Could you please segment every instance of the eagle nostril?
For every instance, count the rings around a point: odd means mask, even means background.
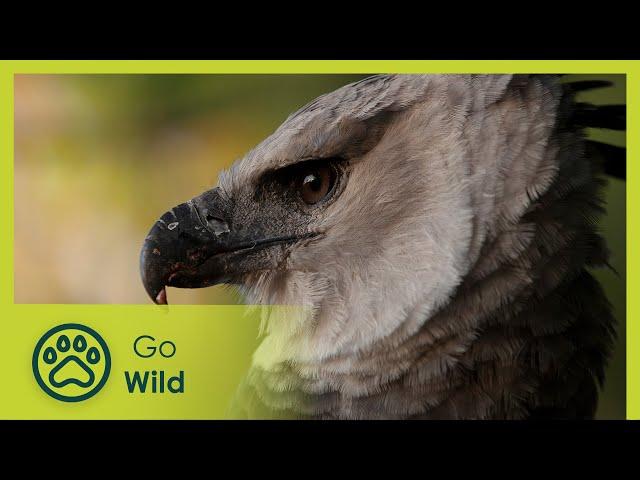
[[[207,213],[205,218],[208,226],[213,233],[217,236],[229,232],[229,227],[226,221],[219,217],[215,216],[210,213]]]

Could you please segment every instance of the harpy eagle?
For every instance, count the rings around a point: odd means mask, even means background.
[[[243,387],[239,409],[249,415],[349,419],[372,418],[479,419],[592,418],[614,336],[614,320],[608,300],[587,267],[606,265],[608,252],[594,222],[603,209],[600,194],[603,168],[621,176],[625,164],[616,148],[585,140],[585,126],[624,129],[624,107],[596,107],[574,101],[575,92],[606,85],[602,82],[561,83],[555,75],[378,75],[321,96],[292,115],[272,134],[220,176],[218,186],[166,212],[152,227],[141,252],[141,275],[146,290],[156,303],[166,303],[166,286],[194,288],[223,283],[238,284],[251,304],[305,305],[305,314],[293,318],[268,318],[263,340]]]

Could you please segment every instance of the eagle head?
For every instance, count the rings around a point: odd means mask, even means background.
[[[166,301],[164,286],[194,288],[229,282],[240,286],[251,303],[306,305],[313,309],[312,331],[307,331],[316,354],[327,355],[343,349],[355,350],[395,330],[409,313],[422,318],[446,301],[469,268],[473,213],[466,148],[463,128],[466,112],[477,99],[465,95],[465,79],[453,80],[437,76],[376,76],[324,95],[290,116],[274,133],[221,175],[218,186],[164,214],[148,234],[141,256],[141,273],[148,294],[159,303]],[[479,77],[484,95],[496,95],[506,85],[506,78]]]
[[[238,285],[251,304],[305,306],[301,317],[267,319],[268,334],[253,360],[266,372],[272,362],[296,366],[293,383],[308,394],[341,393],[326,410],[347,418],[376,411],[398,416],[423,413],[440,404],[439,417],[466,411],[458,404],[446,410],[447,402],[459,401],[464,390],[478,398],[469,417],[487,417],[496,405],[503,405],[503,415],[522,414],[528,407],[485,400],[494,387],[497,398],[512,387],[515,399],[525,398],[548,378],[560,378],[540,358],[558,358],[576,348],[568,332],[573,320],[553,323],[558,318],[573,319],[571,295],[582,295],[599,320],[584,323],[598,341],[598,357],[582,363],[585,377],[601,369],[610,346],[611,317],[603,295],[596,292],[583,267],[605,262],[606,250],[592,223],[599,208],[597,171],[578,121],[596,110],[578,115],[571,93],[550,75],[377,75],[323,95],[290,116],[274,133],[219,176],[218,186],[166,212],[152,227],[141,252],[141,272],[145,289],[156,303],[166,303],[166,287],[195,288],[225,283]],[[559,334],[557,343],[536,344],[539,332]],[[373,394],[381,396],[377,408],[371,398],[357,415],[357,400]],[[392,391],[399,392],[397,405],[389,399]],[[480,374],[491,363],[494,373]]]

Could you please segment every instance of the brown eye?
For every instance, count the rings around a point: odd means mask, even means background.
[[[315,204],[322,200],[329,192],[333,186],[334,180],[334,174],[332,169],[328,166],[321,166],[301,172],[299,179],[299,184],[298,188],[300,197],[306,204],[311,205]]]

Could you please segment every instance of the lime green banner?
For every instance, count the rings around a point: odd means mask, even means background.
[[[4,309],[5,318],[2,347],[0,351],[0,367],[4,381],[0,405],[0,417],[4,419],[219,419],[230,418],[229,409],[236,390],[250,364],[252,354],[259,342],[258,336],[260,317],[266,308],[235,306],[175,306],[165,307],[134,305],[130,306],[82,305],[15,305]]]

